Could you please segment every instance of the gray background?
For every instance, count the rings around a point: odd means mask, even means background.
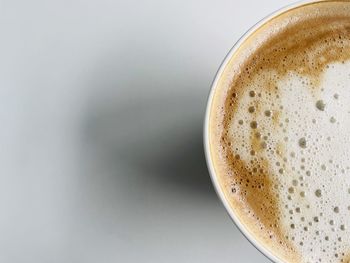
[[[290,2],[286,0],[252,1],[158,1],[66,0],[54,1],[0,0],[0,213],[0,262],[8,263],[27,262],[43,263],[68,262],[97,263],[120,262],[268,262],[239,232],[229,218],[214,192],[205,163],[202,144],[202,124],[207,96],[212,79],[223,58],[238,38],[251,26],[266,15]]]

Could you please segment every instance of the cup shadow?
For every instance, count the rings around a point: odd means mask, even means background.
[[[120,83],[112,77],[108,79],[100,74],[95,77],[93,90],[97,90],[90,98],[86,112],[83,127],[85,136],[84,140],[94,152],[99,154],[99,159],[103,158],[114,171],[116,185],[121,177],[134,175],[136,182],[139,178],[141,183],[147,175],[149,185],[173,189],[178,188],[181,193],[186,192],[204,197],[216,199],[206,165],[203,146],[203,123],[206,101],[210,83],[205,83],[197,77],[188,77],[183,80],[189,88],[179,88],[179,81],[169,81],[167,76],[160,77],[160,82],[154,83],[155,76],[148,76],[141,72],[138,80],[127,79]],[[161,89],[165,82],[167,86],[167,90]],[[127,87],[120,91],[121,84]],[[141,92],[140,88],[149,92]],[[98,90],[96,86],[103,87]],[[125,172],[120,172],[121,168]]]
[[[203,114],[192,114],[187,113],[194,107],[199,107],[202,113],[204,108],[193,104],[190,97],[181,101],[181,111],[177,105],[179,101],[175,98],[157,97],[154,101],[142,100],[137,101],[137,107],[122,105],[113,110],[101,107],[90,116],[86,128],[94,149],[102,153],[109,163],[114,163],[115,175],[120,176],[127,176],[118,174],[118,167],[122,166],[132,173],[143,177],[147,176],[150,182],[161,187],[177,187],[182,191],[187,191],[204,196],[213,197],[213,190],[205,160],[203,147],[202,126]]]

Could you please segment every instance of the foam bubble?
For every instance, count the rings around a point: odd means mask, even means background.
[[[326,104],[325,103],[323,100],[318,100],[316,103],[316,108],[321,111],[324,111],[325,109]]]

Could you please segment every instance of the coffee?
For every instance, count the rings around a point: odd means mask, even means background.
[[[218,80],[210,107],[209,128],[210,154],[216,176],[228,202],[240,222],[245,228],[258,242],[278,258],[285,262],[350,262],[350,1],[320,1],[296,7],[270,19],[247,37],[229,59]]]

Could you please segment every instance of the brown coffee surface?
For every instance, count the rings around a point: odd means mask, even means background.
[[[290,231],[283,221],[284,210],[289,210],[286,205],[281,205],[281,195],[292,198],[301,183],[300,179],[292,180],[290,186],[283,183],[288,176],[297,178],[301,177],[287,164],[293,155],[286,146],[287,137],[282,140],[272,138],[273,143],[267,143],[274,134],[274,130],[281,129],[281,133],[288,133],[288,116],[294,112],[285,112],[280,90],[281,81],[292,75],[301,79],[302,84],[315,99],[315,111],[323,112],[327,104],[319,98],[325,70],[335,63],[346,63],[350,58],[350,1],[321,1],[310,4],[306,4],[280,14],[263,24],[250,35],[231,56],[218,81],[211,106],[209,134],[211,155],[218,180],[227,200],[238,219],[246,229],[258,242],[272,253],[285,262],[322,262],[322,255],[312,255],[312,251],[306,256],[304,250],[292,238]],[[350,246],[347,251],[342,248],[333,253],[333,262],[349,262]],[[296,144],[301,152],[308,150],[308,138],[301,135]],[[314,214],[312,224],[317,224],[319,215]],[[238,137],[242,129],[246,131],[245,137]],[[321,189],[316,189],[315,196],[321,195]],[[304,213],[294,209],[291,213]],[[306,192],[300,191],[301,199]],[[277,165],[281,168],[272,170]],[[301,168],[301,173],[308,172]],[[304,229],[308,227],[306,221]],[[294,202],[298,204],[299,198]]]

